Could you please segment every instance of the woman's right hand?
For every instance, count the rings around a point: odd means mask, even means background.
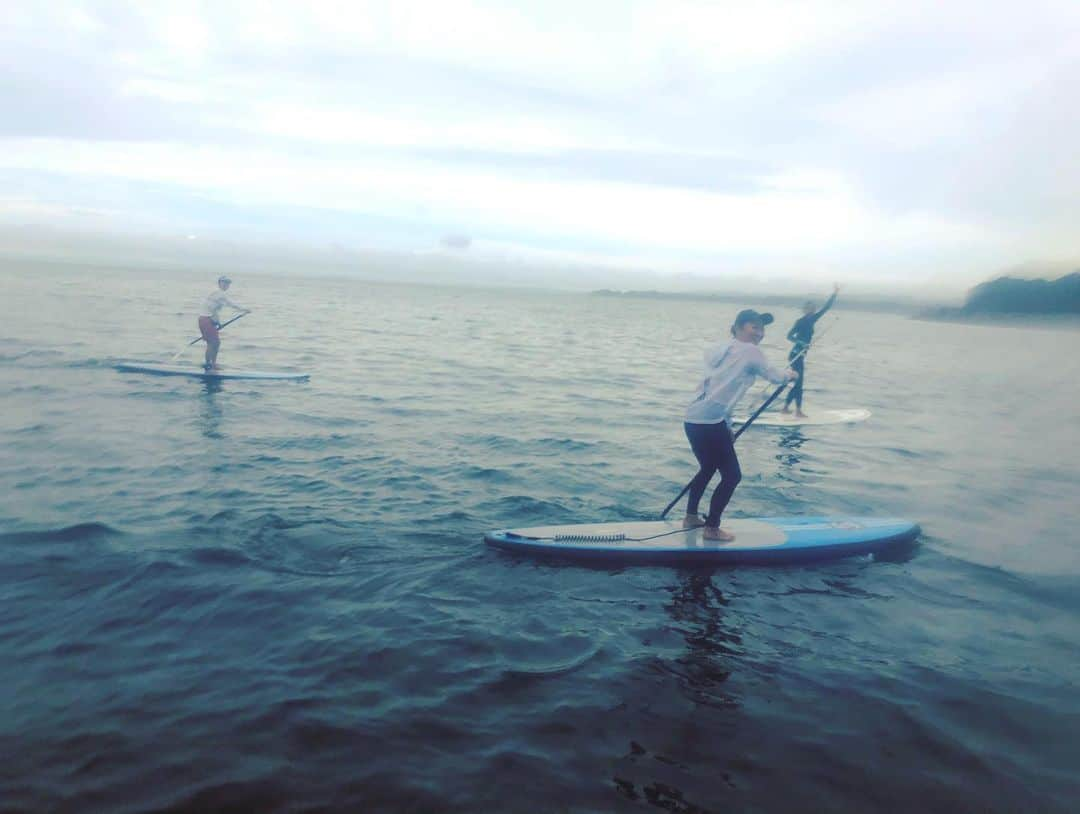
[[[788,382],[793,381],[798,378],[798,374],[790,367],[786,369],[785,374]]]

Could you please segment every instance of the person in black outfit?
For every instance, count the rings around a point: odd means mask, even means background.
[[[786,397],[782,413],[789,413],[791,403],[795,401],[796,407],[795,417],[804,419],[806,415],[802,410],[806,351],[812,342],[815,323],[834,305],[838,292],[838,285],[834,285],[833,292],[822,308],[818,311],[815,302],[809,301],[804,304],[804,314],[795,323],[787,335],[787,339],[794,343],[789,355],[790,367],[796,372],[797,377],[793,386]]]

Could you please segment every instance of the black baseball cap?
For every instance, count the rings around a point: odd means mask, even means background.
[[[772,314],[766,312],[762,313],[752,309],[745,309],[739,312],[733,323],[736,327],[747,322],[758,322],[764,326],[772,323],[775,320]]]

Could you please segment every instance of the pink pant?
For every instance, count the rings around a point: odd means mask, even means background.
[[[219,335],[218,330],[213,320],[208,316],[199,316],[198,324],[202,337],[209,343],[219,341]]]

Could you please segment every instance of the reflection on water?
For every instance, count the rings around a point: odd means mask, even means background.
[[[782,465],[790,467],[800,463],[801,459],[800,450],[803,445],[808,439],[798,427],[780,428],[780,437],[778,442],[779,452],[775,457]]]
[[[665,669],[675,676],[682,693],[694,702],[716,707],[737,706],[737,700],[721,688],[731,674],[733,667],[732,656],[737,655],[741,641],[740,635],[725,624],[724,615],[728,601],[713,581],[713,572],[697,572],[685,573],[678,585],[671,588],[671,601],[664,607],[675,622],[674,628],[682,635],[687,646],[686,653],[663,665]]]
[[[223,384],[220,380],[212,379],[205,379],[200,401],[200,432],[206,439],[218,440],[224,437],[220,430],[220,423],[222,415],[222,408],[220,402],[216,397],[220,392]]]

